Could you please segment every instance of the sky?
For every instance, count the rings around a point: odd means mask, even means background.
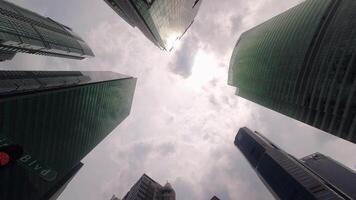
[[[318,151],[341,162],[352,169],[356,169],[355,145],[248,101],[234,95],[235,89],[227,85],[227,72],[232,51],[241,33],[278,14],[297,4],[300,0],[226,0],[222,1],[204,0],[195,22],[173,51],[169,52],[162,51],[155,46],[138,30],[128,25],[102,0],[12,0],[17,4],[58,21],[70,27],[85,39],[97,57],[79,61],[60,58],[19,54],[11,61],[0,63],[0,69],[15,70],[109,70],[133,76],[138,78],[137,86],[130,116],[122,123],[83,160],[84,166],[58,200],[108,200],[114,194],[122,198],[144,172],[163,185],[168,180],[175,189],[178,200],[199,200],[209,199],[215,195],[224,200],[235,199],[268,200],[273,198],[244,158],[233,144],[234,138],[240,127],[246,126],[261,133],[288,152],[300,158]]]

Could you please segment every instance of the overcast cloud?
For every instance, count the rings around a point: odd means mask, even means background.
[[[227,74],[231,53],[236,42],[242,32],[297,4],[299,0],[225,0],[221,1],[211,0],[204,0],[194,24],[180,42],[176,49],[169,53],[160,50],[155,46],[138,31],[127,24],[107,6],[103,0],[13,0],[18,4],[59,21],[71,27],[88,42],[95,54],[96,58],[79,61],[19,54],[11,62],[0,63],[1,69],[90,70],[109,70],[138,77],[138,81],[131,114],[126,120],[93,151],[84,160],[84,166],[62,195],[60,200],[89,200],[110,199],[113,194],[122,197],[144,172],[162,184],[169,180],[176,191],[178,200],[210,199],[214,194],[223,200],[236,199],[272,199],[271,195],[263,185],[241,154],[233,145],[234,136],[240,127],[247,126],[264,134],[281,147],[298,157],[302,157],[318,151],[334,158],[355,169],[355,155],[356,149],[352,144],[247,101],[234,95],[234,88],[227,86]]]

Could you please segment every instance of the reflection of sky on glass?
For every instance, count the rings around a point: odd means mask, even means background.
[[[234,88],[227,86],[227,72],[232,50],[241,32],[275,15],[296,4],[299,0],[251,0],[247,1],[233,0],[218,1],[214,0],[205,0],[192,27],[182,39],[181,44],[170,53],[162,51],[155,46],[137,29],[133,29],[117,16],[105,3],[100,1],[70,0],[55,1],[37,0],[16,0],[15,2],[50,16],[71,27],[83,37],[93,49],[96,57],[81,61],[76,61],[28,55],[17,55],[12,62],[0,63],[1,68],[12,69],[23,69],[27,66],[36,69],[113,70],[117,72],[138,77],[137,87],[131,114],[121,125],[90,154],[84,160],[84,166],[69,186],[60,199],[87,199],[91,200],[109,199],[114,193],[122,197],[142,174],[146,173],[159,182],[164,183],[168,180],[176,190],[178,200],[210,199],[214,194],[222,199],[273,199],[270,194],[238,150],[233,145],[234,136],[241,126],[247,126],[262,133],[279,146],[299,158],[318,151],[332,157],[355,170],[355,157],[356,147],[350,143],[346,142],[242,99],[234,95]],[[94,8],[97,12],[91,13]]]

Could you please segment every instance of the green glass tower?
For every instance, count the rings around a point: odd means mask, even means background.
[[[168,51],[172,49],[175,41],[180,39],[190,27],[193,23],[201,4],[202,0],[130,0],[104,0],[113,9],[129,24],[134,27],[138,27],[145,36],[149,39],[157,46]]]
[[[0,131],[0,146],[11,145],[20,145],[23,149],[23,155],[13,164],[4,169],[0,168],[0,199],[15,200],[47,199],[53,195],[58,196],[70,180],[81,167],[80,161],[117,126],[129,115],[136,83],[136,79],[131,77],[111,72],[64,72],[28,71],[1,71],[0,76]]]
[[[60,57],[76,59],[81,59],[94,56],[92,51],[85,41],[72,31],[72,29],[49,18],[44,17],[33,12],[6,1],[2,0],[0,2],[0,61],[11,60],[17,52]]]
[[[268,108],[352,142],[356,144],[356,55],[356,2],[352,0],[306,0],[300,4],[242,34],[236,45],[231,59],[229,73],[229,84],[237,87],[236,93],[240,96]]]

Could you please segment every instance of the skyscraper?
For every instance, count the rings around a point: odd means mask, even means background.
[[[352,199],[356,198],[355,194],[350,188],[355,186],[351,183],[355,183],[355,172],[350,170],[330,159],[325,162],[320,160],[314,161],[317,155],[326,158],[322,154],[315,154],[301,160],[297,159],[291,155],[285,152],[263,136],[257,132],[253,132],[247,128],[241,128],[237,134],[234,142],[236,146],[242,153],[266,186],[271,192],[276,199],[298,199],[302,200],[307,199]],[[325,173],[329,173],[327,176]],[[344,180],[340,179],[347,178]],[[350,176],[350,178],[345,177]]]
[[[114,195],[113,195],[111,199],[112,200],[121,200],[119,198]]]
[[[6,1],[2,0],[0,2],[0,61],[11,60],[17,52],[19,52],[42,55],[62,57],[76,59],[82,59],[86,57],[90,57],[94,55],[89,46],[76,34],[72,30],[72,29],[49,18],[43,17],[35,13]]]
[[[56,72],[40,71],[1,71],[0,76],[0,131],[0,147],[11,145],[20,145],[24,152],[15,164],[0,170],[0,199],[15,200],[47,199],[52,195],[58,196],[70,180],[81,167],[80,161],[118,125],[129,115],[135,88],[136,79],[123,75],[111,72],[70,72],[60,71]]]
[[[82,167],[84,165],[81,162],[77,165],[68,173],[60,180],[56,182],[56,183],[41,199],[45,200],[49,199],[50,200],[56,200],[62,193],[65,190],[67,186],[74,177]]]
[[[113,9],[128,23],[132,26],[139,28],[144,35],[157,46],[166,50],[171,50],[176,40],[180,39],[190,27],[193,23],[201,4],[202,0],[126,0],[105,0],[106,3]]]
[[[123,200],[136,200],[140,199],[149,200],[175,200],[175,192],[171,185],[167,182],[165,186],[162,186],[151,178],[145,174],[144,174],[130,190],[123,198]]]
[[[335,187],[340,189],[349,196],[356,200],[356,192],[355,188],[356,182],[356,173],[352,170],[340,163],[331,158],[319,153],[315,153],[302,159],[302,163],[315,172],[321,177],[327,181],[332,183]]]
[[[235,47],[231,60],[229,74],[229,84],[237,87],[236,93],[240,96],[268,108],[352,142],[356,144],[356,55],[356,2],[352,0],[307,0],[302,3],[242,34]]]

